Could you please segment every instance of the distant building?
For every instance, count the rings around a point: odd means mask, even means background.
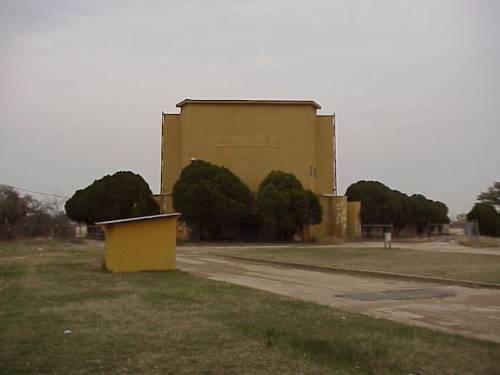
[[[163,114],[162,125],[161,170],[161,185],[159,201],[163,212],[174,212],[171,195],[173,186],[179,177],[181,170],[193,160],[200,159],[228,168],[242,179],[253,191],[257,191],[260,183],[272,170],[280,170],[293,173],[302,183],[306,189],[310,189],[318,194],[324,210],[323,223],[306,229],[304,238],[344,237],[348,234],[354,236],[359,234],[359,202],[347,202],[346,197],[340,197],[336,195],[335,130],[335,115],[318,115],[316,111],[322,107],[314,101],[282,100],[202,100],[186,99],[176,104],[180,110],[180,114]],[[184,228],[179,234],[184,237],[189,237],[189,231]]]

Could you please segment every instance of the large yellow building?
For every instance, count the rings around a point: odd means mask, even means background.
[[[272,170],[280,170],[293,173],[302,183],[306,189],[310,189],[319,195],[324,209],[323,223],[307,230],[304,237],[322,238],[332,236],[345,236],[347,232],[347,212],[356,211],[347,209],[348,204],[344,197],[336,197],[335,166],[335,115],[318,115],[319,104],[313,101],[283,100],[204,100],[186,99],[175,105],[181,110],[179,114],[163,114],[162,124],[161,181],[162,212],[173,212],[171,191],[183,168],[195,159],[205,160],[228,168],[242,179],[253,191],[257,191],[260,183]]]

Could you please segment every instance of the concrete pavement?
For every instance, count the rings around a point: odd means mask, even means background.
[[[372,316],[409,324],[496,342],[500,344],[500,290],[456,286],[430,283],[367,277],[294,269],[261,264],[253,264],[215,256],[216,248],[208,247],[182,247],[177,248],[177,267],[184,271],[200,276],[263,290],[299,299],[318,303],[353,312],[364,313]],[[355,299],[351,296],[359,293],[383,297]],[[396,294],[398,299],[391,299]]]

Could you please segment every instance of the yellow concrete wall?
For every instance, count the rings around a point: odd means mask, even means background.
[[[361,224],[360,220],[361,202],[347,202],[347,237],[352,238],[357,238],[361,236]]]
[[[192,158],[204,160],[227,167],[242,179],[253,191],[257,190],[260,183],[274,168],[293,173],[303,183],[304,187],[319,193],[333,193],[332,160],[332,116],[317,116],[315,107],[311,105],[191,103],[182,106],[180,115],[165,114],[163,120],[162,165],[162,193],[170,193],[174,183],[178,179],[181,169],[190,163]],[[316,177],[310,176],[311,168],[316,168]]]
[[[323,196],[318,197],[323,210],[322,222],[319,224],[311,226],[310,233],[310,239],[314,239],[318,240],[332,236],[333,232],[333,219],[334,209],[333,204],[334,202],[333,197]]]
[[[118,224],[106,225],[105,230],[106,241],[105,260],[106,268],[113,272],[131,272],[151,270],[166,270],[175,269],[176,229],[177,217],[165,217],[161,218],[127,222]]]
[[[316,187],[315,191],[319,194],[332,194],[334,182],[333,169],[334,156],[333,152],[334,148],[334,134],[333,121],[334,117],[331,115],[316,116],[316,162],[317,168]]]
[[[334,237],[339,238],[345,238],[347,234],[347,196],[336,196],[334,198],[333,229],[333,233]]]
[[[339,239],[344,238],[356,238],[361,236],[360,216],[361,202],[348,202],[346,196],[335,196],[331,195],[327,196],[323,195],[319,198],[323,209],[323,220],[320,224],[312,226],[310,233],[310,238],[315,239],[326,239],[331,237]]]

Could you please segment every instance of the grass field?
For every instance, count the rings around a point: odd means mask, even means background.
[[[432,331],[350,313],[229,284],[194,277],[179,271],[129,274],[111,274],[102,270],[102,249],[90,245],[54,244],[35,242],[0,243],[0,374],[32,373],[110,373],[281,374],[406,374],[419,372],[425,374],[492,374],[499,368],[500,345]]]
[[[382,271],[427,276],[434,276],[455,279],[500,283],[500,256],[492,255],[436,252],[393,248],[389,249],[377,248],[343,248],[335,245],[334,247],[299,247],[277,248],[248,248],[224,250],[224,254],[230,254],[263,259],[323,266],[340,266],[352,268]]]
[[[500,238],[489,237],[483,236],[478,237],[480,238],[476,238],[472,239],[467,237],[462,237],[459,241],[460,244],[464,246],[472,247],[476,247],[497,248],[500,252]]]

